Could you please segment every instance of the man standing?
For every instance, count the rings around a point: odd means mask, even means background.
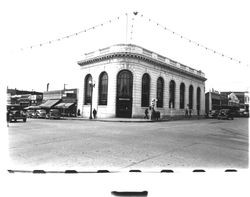
[[[189,120],[192,116],[192,110],[193,109],[189,108]]]
[[[96,120],[96,116],[97,112],[95,108],[93,111],[94,120],[95,118]]]
[[[188,103],[185,109],[185,118],[188,118],[189,107]]]
[[[145,109],[145,114],[144,119],[149,119],[148,115],[149,111],[148,113],[148,108]]]
[[[197,114],[199,120],[200,114],[200,107],[201,106],[197,105]]]
[[[10,117],[10,113],[8,109],[7,111],[7,127],[9,127]]]

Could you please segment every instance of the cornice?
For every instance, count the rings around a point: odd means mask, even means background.
[[[175,66],[173,66],[164,62],[158,60],[147,56],[146,55],[130,52],[114,52],[106,54],[97,56],[80,61],[78,61],[79,66],[83,66],[99,62],[111,59],[115,59],[128,58],[140,60],[151,64],[154,65],[163,67],[165,69],[181,73],[195,78],[204,81],[206,81],[206,78],[202,76],[196,74],[185,70]]]

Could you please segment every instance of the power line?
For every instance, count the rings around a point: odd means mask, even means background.
[[[238,59],[227,55],[211,48],[204,45],[199,42],[193,40],[181,34],[174,31],[175,30],[170,29],[164,25],[163,25],[156,21],[151,18],[147,17],[146,17],[142,14],[141,13],[141,18],[144,18],[146,22],[151,23],[152,23],[158,27],[159,27],[164,30],[169,32],[174,35],[188,42],[189,43],[201,48],[206,49],[204,50],[209,51],[220,56],[224,58],[226,58],[231,61],[237,62],[239,64],[243,64],[243,62],[242,61]],[[248,64],[244,64],[245,66],[249,66]]]
[[[90,27],[82,30],[81,31],[66,35],[66,36],[56,38],[56,39],[51,40],[44,42],[42,42],[38,44],[27,46],[29,47],[20,48],[21,51],[29,49],[32,49],[38,47],[42,47],[42,46],[51,44],[62,41],[66,39],[67,39],[78,36],[79,35],[85,33],[89,31],[94,30],[100,27],[102,27],[108,24],[110,24],[116,21],[122,19],[120,18],[124,16],[122,15],[115,17],[104,22]]]
[[[243,64],[241,60],[238,59],[224,54],[202,44],[183,35],[172,30],[156,21],[151,18],[147,17],[140,13],[140,17],[145,19],[146,22],[151,23],[152,23],[158,27],[178,37],[183,40],[187,41],[189,43],[201,48],[205,49],[206,51],[210,51],[211,53],[219,55],[224,58],[226,58],[229,60],[236,62],[240,64]],[[74,37],[92,30],[96,30],[96,29],[112,23],[118,20],[120,20],[123,15],[122,15],[115,17],[104,22],[90,27],[82,30],[62,37],[58,37],[58,38],[37,44],[22,48],[19,50],[23,50],[32,49],[37,47],[41,47],[45,45],[49,45],[58,42]],[[137,11],[132,13],[130,14],[132,14],[130,30],[130,41],[132,41],[135,27],[134,29],[134,24],[135,18],[139,16]],[[126,19],[126,42],[127,44],[128,30],[128,13],[125,13]],[[245,64],[243,65],[250,66],[246,64]]]

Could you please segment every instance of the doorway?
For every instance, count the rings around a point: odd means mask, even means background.
[[[123,70],[119,72],[117,76],[117,85],[116,104],[116,117],[131,118],[132,116],[132,104],[133,100],[132,96],[133,88],[133,76],[130,70]]]

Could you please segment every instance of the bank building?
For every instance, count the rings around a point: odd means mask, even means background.
[[[90,110],[96,109],[97,113],[97,118],[112,118],[116,117],[133,118],[143,118],[145,110],[151,105],[152,100],[156,99],[155,110],[160,112],[162,118],[166,118],[170,116],[184,116],[187,104],[192,111],[192,115],[205,115],[205,83],[206,79],[203,72],[189,67],[168,58],[136,45],[128,44],[118,44],[85,54],[82,60],[78,61],[80,67],[81,77],[81,83],[79,88],[78,101],[78,109],[83,117],[90,117]]]

